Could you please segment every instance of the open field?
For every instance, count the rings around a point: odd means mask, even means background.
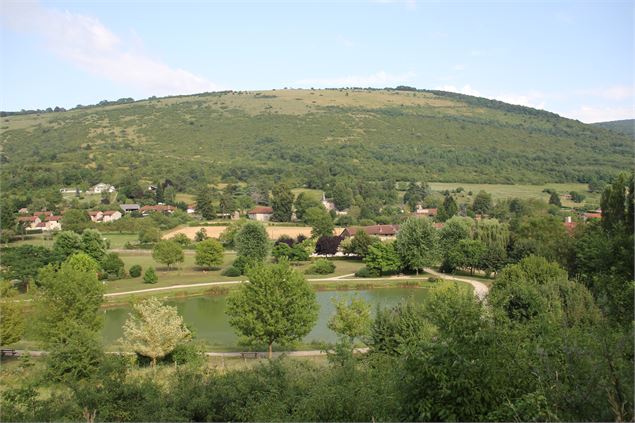
[[[310,197],[320,202],[324,193],[322,190],[315,189],[301,188],[295,188],[291,190],[293,194],[297,197],[300,193],[304,193]]]
[[[110,241],[110,249],[122,249],[127,242],[134,243],[138,242],[138,234],[110,233],[102,232],[102,237]],[[26,235],[25,240],[19,238],[8,244],[8,247],[16,247],[22,245],[37,245],[50,248],[53,246],[55,238],[51,239],[49,238],[45,238],[43,234]]]
[[[583,194],[587,197],[583,203],[579,204],[573,202],[569,200],[562,200],[563,206],[570,207],[576,206],[579,207],[585,204],[589,204],[595,205],[599,204],[600,197],[600,193],[588,193],[588,184],[570,183],[553,183],[541,185],[515,184],[478,184],[455,182],[446,183],[434,182],[428,183],[432,189],[436,191],[453,190],[459,187],[463,187],[465,191],[455,196],[458,202],[472,202],[474,197],[479,191],[484,190],[492,195],[494,201],[507,198],[515,198],[528,199],[532,198],[541,199],[547,202],[550,195],[542,191],[547,188],[556,190],[560,195],[574,191]],[[473,194],[471,197],[466,194],[471,191]]]
[[[299,235],[303,235],[307,237],[311,237],[311,227],[303,226],[285,226],[271,225],[266,227],[270,239],[276,239],[283,235],[287,235],[294,238]],[[185,234],[189,239],[194,239],[196,232],[203,228],[206,230],[208,236],[214,238],[218,238],[222,232],[226,229],[226,226],[194,226],[181,228],[168,232],[162,236],[165,239],[169,239],[180,233]],[[334,234],[338,234],[343,230],[340,228],[335,228]]]

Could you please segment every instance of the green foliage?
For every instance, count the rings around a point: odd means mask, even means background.
[[[242,272],[241,270],[233,266],[228,266],[221,274],[224,276],[232,277],[236,277],[241,276]]]
[[[353,296],[350,298],[341,297],[337,299],[333,298],[332,301],[335,307],[335,313],[330,317],[327,327],[342,337],[347,337],[349,342],[353,344],[355,339],[366,337],[370,332],[371,319],[370,306],[364,299],[357,296]]]
[[[371,271],[368,267],[365,266],[356,271],[354,276],[364,278],[376,277],[380,276],[379,272],[374,270]]]
[[[152,226],[142,228],[139,232],[139,242],[142,244],[149,244],[159,242],[161,238],[161,234],[160,230]]]
[[[184,260],[184,254],[181,246],[177,242],[170,240],[162,240],[157,242],[153,249],[152,254],[153,259],[160,263],[166,264],[170,270],[171,265],[177,263],[182,263]]]
[[[431,221],[426,218],[408,218],[400,227],[395,244],[395,248],[404,266],[411,269],[416,270],[417,274],[421,269],[435,265],[440,258],[439,241],[439,236]]]
[[[301,221],[305,219],[305,212],[309,209],[315,207],[320,207],[321,203],[310,195],[305,192],[301,192],[296,198],[294,203],[295,209],[296,218]]]
[[[272,253],[271,251],[272,256],[278,260],[281,258],[288,258],[291,254],[291,248],[288,244],[284,243],[277,243],[272,249]]]
[[[156,365],[157,360],[173,352],[178,345],[190,339],[191,333],[185,326],[183,319],[178,313],[176,307],[162,304],[156,297],[151,297],[133,305],[130,316],[123,326],[124,336],[124,344],[140,355],[148,357],[152,360],[152,366]]]
[[[438,209],[438,221],[444,222],[458,213],[458,207],[452,195],[447,194],[445,197],[443,204],[443,206]]]
[[[82,250],[87,254],[94,259],[98,261],[102,259],[106,252],[107,246],[100,232],[96,230],[92,229],[85,229],[82,233],[81,238],[82,246]]]
[[[293,209],[294,195],[286,184],[279,184],[273,187],[272,194],[271,206],[273,209],[273,213],[271,218],[273,221],[284,222],[289,222],[291,219]]]
[[[207,232],[205,228],[200,228],[195,234],[195,240],[196,242],[200,242],[208,238]]]
[[[334,186],[332,192],[333,201],[335,205],[338,210],[343,210],[348,208],[352,205],[353,199],[353,194],[352,190],[341,182],[338,181]]]
[[[212,202],[212,194],[210,190],[207,186],[203,186],[198,189],[198,193],[196,199],[196,209],[199,214],[204,218],[202,219],[210,220],[216,217],[214,208]]]
[[[244,219],[240,219],[240,220],[233,222],[227,226],[225,230],[220,234],[219,239],[223,246],[228,249],[232,249],[236,247],[236,236],[245,224],[250,221]]]
[[[632,233],[633,227],[634,194],[635,190],[634,185],[634,173],[628,174],[622,173],[609,185],[603,190],[600,205],[602,212],[602,224],[605,230],[613,230],[616,226],[621,225]]]
[[[475,197],[472,206],[472,212],[479,214],[488,214],[492,207],[492,199],[491,194],[484,191],[480,191]]]
[[[91,220],[88,214],[85,210],[73,209],[69,209],[63,214],[61,221],[62,228],[66,231],[72,231],[80,235],[90,224]]]
[[[370,330],[370,334],[368,343],[372,351],[390,355],[396,355],[406,352],[409,343],[416,342],[421,339],[425,339],[429,337],[433,334],[433,328],[431,324],[426,321],[424,311],[422,306],[411,301],[405,301],[391,308],[380,308],[378,305]]]
[[[27,282],[34,279],[37,275],[40,269],[50,263],[54,262],[57,256],[49,249],[41,246],[29,245],[28,244],[15,247],[2,249],[1,266],[0,273],[4,279],[11,280],[17,279],[23,282]]]
[[[191,244],[191,241],[188,236],[182,233],[179,233],[170,239],[185,248]]]
[[[336,267],[332,260],[325,259],[321,258],[316,260],[310,267],[305,270],[305,274],[327,274],[334,273]]]
[[[154,268],[155,267],[150,267],[145,271],[143,279],[144,283],[151,284],[157,283],[158,281],[158,277]]]
[[[71,231],[61,231],[56,237],[53,246],[53,253],[57,259],[57,260],[62,261],[74,254],[83,250],[82,237],[78,233]]]
[[[102,258],[101,265],[102,268],[109,279],[120,279],[125,276],[124,263],[117,253],[112,252],[107,254]]]
[[[249,271],[249,282],[243,285],[228,298],[226,311],[229,317],[230,323],[240,335],[254,343],[264,343],[268,345],[270,357],[273,343],[285,344],[300,339],[310,332],[317,319],[318,306],[313,290],[301,274],[290,268],[288,262],[284,261],[278,264],[270,265],[258,264]]]
[[[472,275],[473,275],[475,269],[480,268],[480,266],[483,262],[483,258],[486,252],[486,247],[484,243],[478,240],[463,239],[459,241],[455,248],[452,248],[448,255],[448,261],[451,268],[469,268]]]
[[[317,207],[313,207],[306,210],[304,214],[304,221],[312,227],[311,236],[314,238],[318,238],[324,236],[333,236],[334,225],[333,220],[329,213],[321,206]]]
[[[355,235],[352,239],[350,247],[350,252],[360,257],[364,258],[368,252],[369,247],[375,243],[380,242],[378,238],[369,236],[363,229],[359,229],[355,234]]]
[[[25,327],[25,317],[22,304],[14,301],[17,291],[11,287],[8,282],[0,282],[0,346],[7,346],[16,343],[22,338]]]
[[[402,268],[403,264],[400,257],[395,248],[395,242],[380,242],[374,244],[369,247],[368,252],[364,258],[364,262],[371,273],[382,275],[396,272]]]
[[[235,238],[236,249],[239,257],[243,257],[254,262],[261,262],[265,260],[269,254],[270,244],[266,230],[262,224],[255,222],[246,222],[241,227]]]
[[[210,238],[200,242],[196,246],[196,252],[195,261],[197,265],[206,268],[218,267],[222,265],[223,261],[224,250],[222,244],[217,240]]]
[[[79,252],[74,254],[66,259],[65,263],[70,267],[76,270],[93,274],[97,274],[103,269],[99,262],[87,254],[83,252]]]
[[[134,265],[132,265],[129,269],[129,273],[130,277],[135,278],[140,277],[142,273],[142,268],[140,265],[136,264]]]
[[[560,199],[560,197],[557,192],[553,191],[555,192],[551,192],[550,195],[548,202],[549,204],[554,205],[558,207],[561,207],[562,205]]]

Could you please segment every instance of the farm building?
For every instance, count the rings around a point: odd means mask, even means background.
[[[176,209],[175,207],[168,205],[158,204],[160,205],[148,206],[144,206],[139,209],[139,210],[143,216],[146,216],[153,212],[162,213],[169,213],[169,214],[173,213]]]
[[[111,185],[103,183],[100,183],[90,188],[87,192],[89,194],[99,194],[103,192],[106,192],[111,193],[116,191],[115,187]]]
[[[124,212],[125,213],[133,212],[138,211],[140,210],[140,206],[137,204],[121,204],[120,207]]]
[[[434,217],[436,216],[438,211],[437,208],[424,208],[419,205],[417,205],[417,207],[415,211],[415,215],[418,217]]]
[[[362,230],[368,234],[368,235],[377,236],[383,239],[389,239],[395,237],[399,230],[399,225],[371,225],[373,226],[357,227],[348,227],[343,230],[339,237],[343,238],[354,237],[356,233],[360,230]]]
[[[260,221],[269,221],[273,213],[273,209],[271,207],[263,206],[257,206],[247,212],[249,219]]]

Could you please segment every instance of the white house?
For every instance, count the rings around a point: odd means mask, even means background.
[[[269,221],[273,213],[273,209],[271,207],[263,206],[257,206],[247,212],[249,219],[260,221]]]
[[[116,191],[115,187],[111,185],[103,183],[100,183],[88,189],[88,193],[101,194],[99,193],[106,192],[111,193]]]
[[[78,188],[70,188],[66,187],[68,188],[62,188],[58,191],[63,194],[73,194],[77,193],[78,190],[80,194],[83,191],[76,189]]]
[[[104,222],[108,222],[115,221],[121,218],[122,216],[121,212],[115,210],[111,210],[109,211],[104,211],[103,214],[102,221]]]
[[[99,211],[89,211],[88,213],[91,219],[91,221],[95,222],[99,222],[102,221],[103,217],[103,212]]]

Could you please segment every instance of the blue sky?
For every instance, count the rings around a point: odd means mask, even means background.
[[[485,2],[451,1],[261,2],[245,2],[55,1],[37,2],[0,0],[0,45],[1,49],[0,110],[12,110],[88,104],[125,97],[140,98],[218,90],[251,90],[290,87],[405,86],[461,92],[544,109],[587,122],[634,118],[634,7],[632,1],[491,1]]]

